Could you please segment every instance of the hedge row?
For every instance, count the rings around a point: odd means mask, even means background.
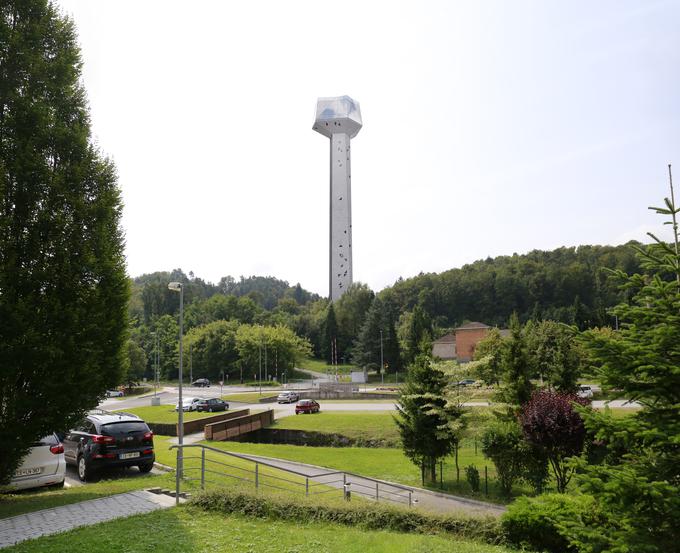
[[[368,530],[387,530],[399,532],[427,534],[447,534],[462,538],[482,541],[492,544],[499,544],[505,542],[499,521],[492,517],[475,518],[456,515],[439,515],[415,509],[400,508],[387,505],[357,501],[349,503],[317,502],[304,497],[270,496],[259,496],[240,490],[221,489],[202,492],[192,498],[190,503],[206,510],[230,514],[234,513],[257,518],[287,520],[298,522],[315,522],[334,523],[362,527]]]

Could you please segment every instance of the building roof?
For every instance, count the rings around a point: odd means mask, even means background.
[[[455,329],[456,331],[461,330],[483,329],[487,329],[492,328],[487,325],[483,323],[477,322],[470,322]]]
[[[434,344],[449,343],[455,343],[456,339],[455,336],[455,332],[451,332],[436,340],[433,342]]]

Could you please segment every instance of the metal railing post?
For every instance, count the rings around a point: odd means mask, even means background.
[[[205,489],[205,448],[202,448],[201,463],[201,489]]]
[[[379,501],[379,484],[380,483],[376,482],[376,497],[375,495],[376,501]]]
[[[410,508],[412,505],[412,493],[413,492],[409,491],[409,495],[408,504]]]
[[[306,496],[310,495],[309,494],[309,477],[305,477],[306,483]]]
[[[258,489],[259,485],[259,465],[256,461],[255,466],[255,484],[256,490]]]

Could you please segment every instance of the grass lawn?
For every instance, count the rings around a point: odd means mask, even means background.
[[[325,374],[330,371],[334,374],[336,370],[340,374],[348,374],[352,371],[360,370],[355,365],[347,364],[341,364],[336,367],[329,365],[325,360],[310,358],[308,358],[298,363],[299,367],[300,368]]]
[[[443,553],[508,553],[506,548],[446,537],[408,534],[383,531],[369,531],[330,524],[302,524],[208,513],[193,507],[184,506],[131,517],[33,540],[5,549],[6,553],[30,553],[64,551],[124,551],[128,553],[159,551],[164,553],[213,552],[236,551],[246,553],[300,553],[305,550],[320,553],[366,553],[415,553],[420,552]]]
[[[391,412],[357,412],[323,412],[313,415],[290,416],[277,420],[271,428],[279,429],[290,429],[340,434],[355,439],[365,439],[382,440],[399,443],[399,434]]]
[[[0,518],[4,518],[35,511],[116,494],[144,488],[159,486],[169,488],[174,488],[174,473],[170,474],[138,476],[133,478],[124,478],[113,480],[106,480],[81,486],[56,490],[45,490],[27,491],[19,493],[0,495]]]
[[[122,412],[131,413],[141,417],[145,422],[162,423],[167,423],[172,424],[177,423],[178,413],[174,410],[174,406],[170,405],[161,405],[157,406],[149,406],[139,407],[122,410]],[[184,412],[183,419],[187,421],[213,416],[220,413],[200,412],[192,411],[194,412]]]
[[[261,396],[259,392],[252,392],[238,393],[228,394],[221,397],[227,402],[234,401],[232,402],[253,403],[258,403],[261,398],[278,397],[278,392],[274,393],[267,391],[263,391]]]
[[[328,447],[313,447],[232,442],[201,442],[213,447],[236,453],[244,453],[296,461],[349,472],[412,486],[421,487],[420,469],[413,464],[403,453],[401,449],[394,448]],[[459,452],[460,480],[456,481],[456,472],[453,458],[448,458],[443,465],[443,490],[484,500],[503,503],[499,490],[495,482],[495,468],[488,460],[484,459],[480,450],[476,453],[469,442]],[[473,494],[465,479],[464,467],[475,464],[480,472],[482,489],[479,493]],[[484,496],[484,468],[486,464],[489,478],[489,496]],[[517,486],[516,495],[529,492],[529,488]],[[436,486],[425,486],[436,490],[440,489],[438,482]],[[174,467],[174,459],[170,460]]]

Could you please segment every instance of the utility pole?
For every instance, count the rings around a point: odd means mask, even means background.
[[[262,392],[262,342],[260,339],[259,350],[259,393],[261,396]]]
[[[381,379],[381,383],[384,384],[384,371],[383,350],[383,333],[381,328],[380,333],[380,365]]]
[[[191,344],[190,347],[190,386],[192,382],[193,383],[192,363],[192,352],[193,344]]]

